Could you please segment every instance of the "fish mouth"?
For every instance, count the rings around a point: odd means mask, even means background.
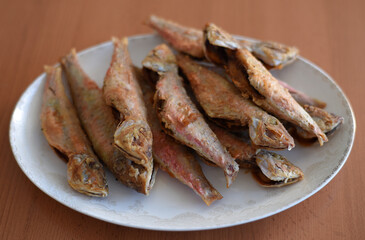
[[[91,196],[102,197],[106,197],[108,194],[108,186],[106,182],[105,174],[101,164],[96,159],[85,154],[76,154],[71,156],[70,157],[67,166],[67,177],[69,185],[75,190],[81,193]]]
[[[150,128],[146,122],[142,120],[138,120],[131,118],[120,123],[117,128],[114,135],[114,142],[116,147],[128,158],[132,160],[138,164],[146,165],[152,161],[152,134]]]
[[[261,147],[265,147],[273,149],[286,149],[290,150],[295,147],[294,140],[281,123],[277,119],[272,117],[269,117],[263,120],[255,118],[252,119],[249,124],[249,134],[251,139],[254,144]]]

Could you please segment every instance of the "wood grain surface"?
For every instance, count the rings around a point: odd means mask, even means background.
[[[54,1],[40,0],[0,0],[0,72],[1,76],[0,99],[0,129],[2,137],[0,141],[0,239],[96,239],[100,238],[141,239],[295,239],[364,239],[365,233],[365,173],[365,143],[364,139],[365,103],[365,69],[362,56],[365,52],[365,1],[321,1],[317,0],[295,1],[226,1],[219,0],[201,1],[170,1],[166,0],[154,1],[115,1],[63,0]],[[355,145],[345,166],[329,184],[309,199],[279,214],[254,222],[229,228],[207,231],[185,232],[170,232],[148,231],[123,227],[100,221],[84,215],[65,207],[46,195],[28,180],[17,164],[13,156],[8,139],[9,124],[12,111],[20,95],[26,88],[43,70],[43,64],[53,64],[73,47],[80,50],[107,40],[113,35],[124,36],[153,32],[141,23],[152,13],[175,20],[184,24],[200,28],[208,21],[212,21],[233,33],[261,39],[273,40],[296,46],[301,50],[301,55],[317,64],[332,76],[345,92],[352,104],[357,121]]]

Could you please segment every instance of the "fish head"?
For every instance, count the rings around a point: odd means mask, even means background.
[[[152,163],[152,134],[149,126],[146,121],[143,121],[138,118],[129,117],[119,124],[115,132],[114,137],[114,141],[115,145],[127,158],[132,159],[137,163],[144,165]]]
[[[175,56],[174,55],[170,48],[165,44],[161,44],[152,49],[142,62],[143,67],[145,71],[151,72],[153,80],[157,80],[159,75],[163,74],[170,71],[177,72],[178,70]],[[157,73],[157,77],[156,77],[152,75],[156,75]]]
[[[90,196],[104,197],[108,195],[108,187],[107,185],[104,171],[101,171],[102,167],[101,163],[94,157],[90,156],[86,154],[74,154],[69,157],[67,172],[67,176],[68,182],[72,188],[80,192]]]
[[[229,34],[222,29],[212,23],[210,23],[205,26],[203,33],[203,42],[204,52],[207,59],[214,63],[218,65],[222,65],[226,63],[229,54],[240,47],[239,43]]]
[[[263,42],[258,42],[252,46],[252,51],[255,56],[271,67],[281,68],[286,65],[290,64],[292,62],[297,58],[299,51],[298,49],[294,47],[290,47],[283,44],[278,43],[269,41],[261,41]]]
[[[264,175],[259,178],[264,179],[264,183],[261,184],[268,187],[278,187],[283,186],[294,183],[301,180],[304,175],[300,168],[297,167],[290,162],[283,156],[275,153],[262,150],[256,156],[256,162],[260,170],[259,174]]]
[[[344,121],[344,118],[328,112],[325,110],[318,107],[306,105],[303,106],[303,107],[305,111],[309,114],[319,127],[326,135],[329,135],[336,131],[339,127]],[[297,126],[296,128],[297,134],[300,138],[308,139],[317,137],[315,135]]]
[[[287,131],[280,121],[273,116],[267,115],[260,119],[256,118],[251,119],[249,123],[249,134],[252,141],[255,145],[272,149],[286,149],[291,150],[295,146],[294,141],[292,137]]]

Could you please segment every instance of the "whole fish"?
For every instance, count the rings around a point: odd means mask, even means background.
[[[173,70],[168,70],[168,64],[163,64],[164,59],[173,59],[173,54],[169,48],[165,45],[161,45],[157,47],[159,54],[163,59],[153,58],[148,58],[162,63],[160,64],[146,64],[146,61],[143,62],[144,67],[149,66],[159,66],[159,68],[150,68],[150,72],[159,69],[156,73],[160,76],[156,86],[156,92],[154,98],[154,105],[157,111],[158,117],[166,133],[170,135],[182,143],[194,149],[199,154],[208,160],[214,163],[224,170],[228,188],[234,180],[238,172],[239,168],[237,164],[220,143],[215,135],[209,127],[201,114],[188,96],[182,84],[182,80],[177,71],[177,67]]]
[[[243,96],[251,98],[253,102],[267,111],[282,119],[286,120],[317,136],[320,145],[328,141],[326,136],[306,111],[295,101],[286,88],[284,88],[258,60],[245,48],[241,48],[235,39],[226,32],[222,30],[213,24],[207,24],[204,34],[207,57],[219,64],[224,64],[233,82],[241,91]]]
[[[123,153],[129,159],[146,169],[148,176],[151,176],[153,168],[152,145],[152,134],[147,121],[147,114],[140,87],[136,78],[128,50],[128,39],[124,38],[121,40],[113,37],[114,51],[111,64],[105,76],[103,90],[106,104],[116,109],[120,114],[120,122],[114,134],[114,143]]]
[[[324,133],[328,135],[334,132],[343,123],[344,119],[344,118],[328,112],[323,109],[313,106],[304,105],[303,107],[313,119]],[[313,134],[306,131],[299,127],[296,127],[297,135],[302,138],[307,139],[314,138],[317,137]]]
[[[91,80],[83,70],[78,62],[76,51],[73,49],[70,53],[62,59],[62,64],[65,70],[70,87],[72,98],[81,121],[82,125],[91,141],[96,153],[118,180],[127,186],[139,192],[147,195],[154,184],[156,170],[151,173],[142,166],[133,163],[122,154],[113,144],[113,136],[117,126],[117,122],[113,115],[112,109],[105,103],[102,91],[93,80]]]
[[[239,90],[231,83],[220,75],[193,61],[190,57],[182,55],[177,55],[177,61],[179,66],[189,81],[196,97],[199,103],[209,117],[213,119],[228,120],[231,125],[245,126],[248,125],[250,137],[254,144],[262,147],[266,147],[274,149],[292,149],[295,145],[293,139],[278,119],[270,115],[254,104],[251,100],[243,98]]]
[[[157,90],[155,96],[155,105],[157,109],[159,118],[168,134],[172,135],[174,138],[197,151],[200,155],[213,162],[223,169],[226,176],[227,186],[228,188],[236,177],[238,170],[238,166],[220,143],[215,135],[209,128],[200,112],[198,111],[189,98],[182,84],[182,79],[176,74],[172,72],[167,72],[157,83],[156,88]]]
[[[147,21],[146,24],[155,30],[174,48],[178,51],[185,53],[193,57],[201,59],[204,58],[203,41],[203,34],[201,30],[190,28],[154,15],[151,15]],[[297,57],[299,53],[298,48],[287,46],[283,44],[269,41],[256,41],[238,40],[239,45],[249,50],[269,68],[275,68],[279,69],[293,62]]]
[[[288,46],[280,43],[269,41],[256,41],[238,40],[241,47],[245,48],[251,52],[257,58],[263,62],[268,69],[273,68],[280,69],[296,60],[296,59],[299,54],[299,50],[295,47]]]
[[[300,169],[288,161],[285,157],[278,154],[266,151],[258,148],[244,141],[240,138],[229,132],[225,129],[221,128],[211,122],[209,125],[224,147],[226,147],[228,151],[235,160],[240,166],[240,168],[251,169],[253,176],[257,179],[259,184],[265,187],[279,187],[291,184],[300,181],[304,175]]]
[[[149,83],[142,78],[144,77],[139,77],[144,98],[148,113],[148,120],[153,136],[153,154],[155,163],[157,163],[161,169],[184,184],[193,189],[196,194],[200,196],[205,203],[209,206],[213,202],[222,198],[221,194],[211,185],[204,175],[198,162],[188,148],[178,143],[171,137],[165,133],[164,133],[162,129],[153,105],[154,87]]]
[[[42,130],[50,146],[67,159],[67,179],[70,186],[75,190],[81,193],[91,196],[104,197],[108,195],[108,187],[106,181],[105,174],[102,165],[94,153],[88,139],[82,129],[74,107],[66,95],[61,76],[61,67],[54,68],[46,66],[45,71],[47,75],[44,89],[41,116],[41,122]]]

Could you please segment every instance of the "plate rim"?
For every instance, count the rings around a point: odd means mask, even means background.
[[[349,108],[350,114],[349,119],[351,120],[350,131],[351,137],[347,147],[338,164],[329,176],[325,179],[311,192],[305,196],[301,197],[289,204],[276,210],[260,216],[244,221],[239,221],[234,223],[218,224],[207,227],[178,227],[176,226],[172,228],[167,227],[145,226],[147,225],[140,226],[135,224],[123,223],[118,222],[112,219],[94,214],[92,212],[81,209],[77,209],[73,206],[70,206],[58,199],[40,186],[37,183],[20,162],[18,154],[14,149],[16,145],[13,131],[15,122],[14,118],[15,112],[21,105],[21,101],[32,87],[38,83],[45,76],[45,72],[42,73],[33,80],[22,93],[17,102],[12,112],[10,121],[9,132],[9,139],[14,158],[22,171],[33,184],[44,193],[61,204],[73,210],[83,214],[103,221],[122,226],[140,229],[160,231],[196,231],[217,229],[236,226],[266,218],[286,210],[302,202],[315,194],[324,187],[335,177],[345,164],[351,152],[354,143],[356,131],[356,118],[351,104],[348,98],[339,85],[333,80],[331,76],[318,66],[306,58],[299,56],[298,59],[299,59],[312,67],[319,72],[329,80],[341,94],[344,98]],[[105,47],[112,42],[109,40],[92,46],[82,50],[76,54],[79,56],[86,54]],[[156,36],[158,34],[153,33],[151,34],[143,34],[128,36],[129,40],[148,38]],[[255,40],[257,39],[236,35],[234,36],[237,38]],[[53,66],[60,65],[58,63]]]

